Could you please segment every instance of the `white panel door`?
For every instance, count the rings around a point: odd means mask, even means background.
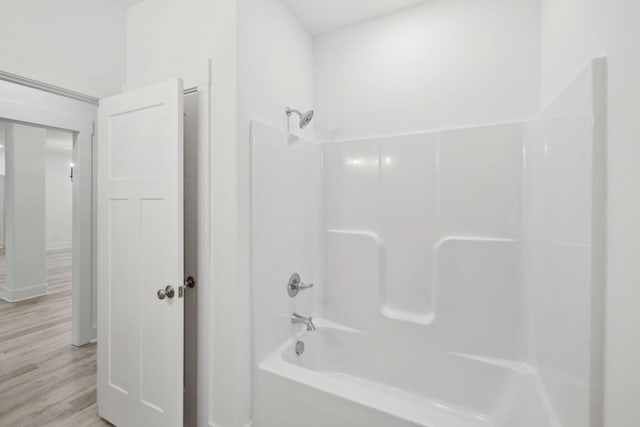
[[[100,100],[98,125],[98,202],[98,272],[98,403],[100,415],[118,427],[180,427],[183,423],[183,321],[184,304],[182,284],[183,276],[183,91],[181,80],[174,80]],[[166,286],[171,286],[175,293],[172,298]]]

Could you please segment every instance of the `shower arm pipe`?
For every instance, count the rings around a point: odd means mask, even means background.
[[[287,132],[290,132],[290,118],[292,113],[295,113],[299,115],[301,118],[302,114],[299,110],[290,108],[291,107],[286,107],[285,112],[287,116]]]
[[[289,116],[293,113],[295,113],[299,115],[300,116],[302,116],[302,112],[296,109],[288,107],[286,107],[285,111],[287,115],[288,116]]]

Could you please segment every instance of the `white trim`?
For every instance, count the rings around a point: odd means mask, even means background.
[[[593,163],[592,192],[592,246],[591,298],[592,320],[590,396],[590,427],[604,426],[604,397],[605,382],[604,363],[605,354],[604,350],[606,317],[605,312],[607,268],[607,183],[608,177],[606,157],[608,141],[607,126],[608,66],[608,58],[595,58],[591,65],[592,75],[593,136],[592,159],[603,159],[602,161]]]
[[[22,288],[16,290],[6,289],[5,287],[3,294],[2,299],[8,302],[12,303],[42,296],[47,295],[48,291],[48,283],[45,283],[34,285],[28,287]]]
[[[31,88],[57,95],[92,104],[97,105],[100,99],[98,98],[63,88],[36,80],[13,74],[5,71],[0,70],[0,80],[6,81],[12,83]]]
[[[201,426],[210,425],[212,417],[212,410],[210,403],[210,398],[213,392],[213,382],[212,361],[214,352],[213,333],[213,321],[212,240],[212,207],[213,201],[212,190],[213,162],[211,110],[212,94],[211,85],[212,75],[212,67],[211,60],[207,60],[206,67],[200,67],[202,72],[198,74],[197,85],[199,94],[198,119],[198,213],[198,275],[197,279],[198,293],[198,350],[198,378],[199,376],[197,395],[198,403],[197,424]],[[191,79],[184,81],[190,85],[194,83]]]

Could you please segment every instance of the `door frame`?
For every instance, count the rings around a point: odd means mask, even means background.
[[[97,107],[97,99],[69,92],[63,89],[51,90],[54,86],[28,84],[30,80],[9,79],[4,75],[15,76],[0,72],[0,118],[14,122],[69,131],[74,134],[73,226],[72,251],[72,332],[71,343],[75,346],[81,346],[95,341],[97,336],[97,302],[95,268],[95,210],[95,201],[93,197],[96,185],[94,177],[95,161],[94,151]]]
[[[210,410],[209,399],[212,394],[213,384],[213,375],[211,365],[214,349],[213,325],[214,321],[213,306],[213,205],[214,153],[212,134],[212,60],[208,59],[188,67],[191,72],[183,76],[185,94],[191,91],[198,91],[198,127],[197,131],[198,159],[198,206],[197,274],[196,279],[198,305],[197,320],[198,325],[197,340],[197,389],[186,392],[196,396],[196,405],[194,416],[197,420],[197,425],[210,425]],[[191,410],[192,405],[185,403],[184,411]]]
[[[74,231],[73,243],[74,247],[73,262],[74,269],[72,315],[72,345],[79,346],[93,342],[97,339],[97,323],[96,230],[97,199],[92,198],[96,190],[96,181],[94,173],[97,164],[96,149],[97,140],[95,127],[99,98],[89,96],[5,72],[0,70],[0,117],[19,122],[63,129],[74,132],[74,144],[92,159],[86,170],[86,176],[91,177],[89,185],[79,189],[84,200],[74,197],[74,203],[81,203],[84,209],[84,232],[90,238],[86,239]],[[213,145],[213,64],[210,58],[187,66],[188,73],[182,76],[186,91],[197,89],[199,94],[198,123],[198,269],[196,278],[198,290],[198,325],[207,325],[198,329],[197,347],[198,359],[197,409],[198,425],[210,425],[212,411],[209,400],[213,393],[214,377],[211,361],[214,351],[214,336],[213,247],[214,211],[215,203],[213,195],[215,152]],[[75,258],[82,242],[84,258],[90,258],[89,265],[83,265]],[[74,178],[80,181],[80,162],[75,162]],[[85,278],[84,286],[75,286],[80,282],[76,277]],[[76,276],[75,269],[82,266]],[[86,215],[87,206],[90,214]]]

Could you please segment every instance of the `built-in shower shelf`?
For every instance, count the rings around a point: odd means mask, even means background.
[[[506,257],[518,253],[512,249],[518,241],[512,238],[489,236],[456,235],[442,238],[433,245],[433,252],[424,254],[424,264],[429,264],[424,270],[430,274],[416,275],[412,281],[410,273],[397,270],[397,264],[390,263],[388,257],[389,248],[381,236],[374,231],[354,229],[327,229],[327,266],[332,279],[342,291],[346,293],[341,283],[363,296],[372,287],[378,289],[377,298],[365,300],[371,304],[375,304],[379,313],[387,319],[421,325],[429,325],[435,322],[437,315],[437,294],[447,296],[452,288],[466,287],[470,282],[486,288],[488,292],[496,287],[511,286],[510,277],[482,282],[480,278],[468,277],[462,278],[457,270],[480,271],[487,265],[496,265],[497,271]],[[333,272],[338,265],[343,268],[349,265],[349,273],[343,276]],[[443,281],[447,282],[445,288],[441,289]]]

